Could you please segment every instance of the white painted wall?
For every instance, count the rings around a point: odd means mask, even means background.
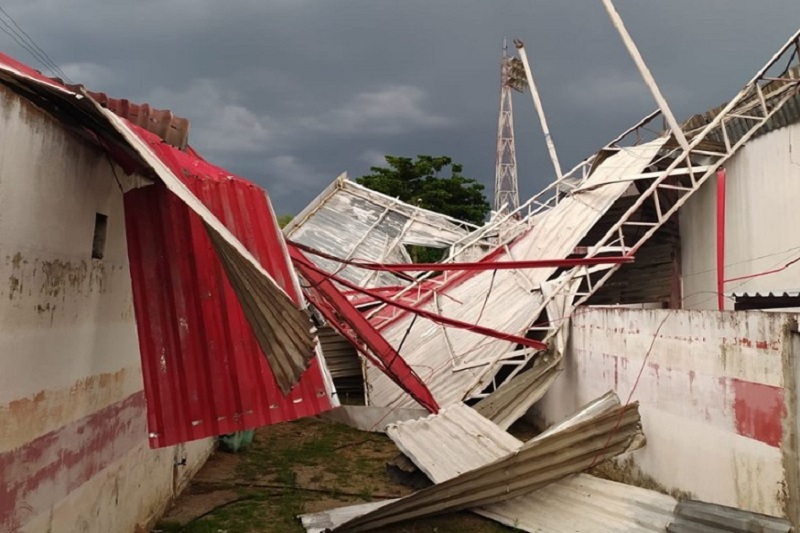
[[[800,198],[800,123],[774,131],[748,142],[726,165],[726,267],[725,278],[729,279],[766,271],[786,264],[789,260],[800,257],[800,238],[795,230],[800,223],[800,210],[797,203]],[[694,195],[680,211],[684,307],[695,309],[716,309],[716,177],[712,179]],[[800,289],[800,262],[783,271],[743,282],[726,283],[725,293],[736,291],[763,292]],[[733,309],[733,301],[726,300],[727,309]]]
[[[142,381],[125,238],[122,195],[105,155],[66,131],[55,120],[4,88],[0,88],[0,471],[0,493],[6,497],[0,504],[0,531],[130,531],[154,518],[213,450],[211,439],[155,451],[147,445]],[[108,233],[104,260],[91,259],[95,213],[108,215]],[[187,458],[188,467],[174,467],[174,459]],[[110,423],[116,429],[113,436],[102,438]],[[114,420],[97,419],[111,412]]]
[[[639,402],[647,446],[628,455],[621,464],[628,466],[627,481],[635,483],[650,475],[664,490],[689,492],[698,499],[773,515],[783,515],[784,477],[780,444],[764,442],[764,427],[778,430],[778,441],[782,439],[783,377],[780,342],[782,327],[792,316],[778,313],[590,308],[574,316],[563,372],[531,415],[547,425],[559,422],[585,404],[611,389],[625,402],[639,379],[631,400]]]

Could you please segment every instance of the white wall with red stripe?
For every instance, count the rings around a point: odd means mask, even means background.
[[[39,109],[0,86],[0,531],[133,531],[137,526],[144,527],[158,515],[214,448],[210,439],[170,448],[150,451],[147,437],[145,405],[124,228],[122,193],[106,156]],[[106,217],[103,242],[96,242],[99,214]],[[127,178],[118,170],[122,186]],[[186,466],[175,465],[186,458]]]

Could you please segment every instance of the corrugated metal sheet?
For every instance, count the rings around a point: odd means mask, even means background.
[[[232,180],[228,173],[203,161],[187,155],[162,142],[154,135],[127,122],[92,101],[93,106],[127,144],[163,182],[171,192],[179,198],[201,219],[207,231],[215,236],[213,240],[218,251],[224,250],[226,257],[226,271],[236,290],[246,317],[255,333],[262,350],[272,364],[272,371],[282,390],[286,392],[299,381],[312,356],[310,348],[315,341],[309,314],[302,307],[302,298],[293,299],[278,283],[220,219],[189,188],[179,176],[195,172],[199,175],[223,175]],[[280,232],[270,252],[282,260],[296,290],[298,282],[289,264],[288,254]],[[260,223],[278,228],[274,215],[270,218],[261,219]],[[236,218],[244,214],[235,212],[224,216]],[[182,157],[188,158],[184,165],[180,161]],[[229,268],[233,260],[237,267]]]
[[[361,363],[356,351],[352,344],[329,326],[323,326],[317,332],[318,336],[329,372],[334,380],[346,378],[357,378],[360,384],[358,389],[363,389]]]
[[[788,290],[786,291],[769,291],[761,292],[757,291],[753,292],[734,292],[730,295],[735,298],[795,298],[800,297],[800,291],[792,290]]]
[[[574,475],[523,496],[472,510],[478,514],[523,531],[563,533],[631,532],[663,532],[672,519],[676,500],[669,496],[652,491],[584,475]],[[442,482],[501,458],[520,448],[524,444],[464,405],[445,408],[438,416],[416,421],[405,422],[389,427],[390,436],[408,452],[416,463],[436,482]],[[371,506],[351,506],[300,517],[311,532],[314,526],[332,528],[372,510]],[[564,429],[619,404],[619,400],[613,395],[605,395],[552,430]],[[379,502],[374,508],[385,506],[390,502]],[[441,442],[440,446],[430,446],[430,442]]]
[[[496,504],[481,510],[480,514],[504,524],[525,531],[540,533],[619,533],[640,532],[663,533],[672,519],[676,500],[670,496],[649,490],[601,479],[586,474],[577,474],[519,498]]]
[[[466,236],[474,227],[441,214],[418,208],[361,186],[341,175],[284,228],[284,234],[292,240],[337,257],[392,263],[402,263],[411,262],[404,246],[411,245],[445,248]],[[344,268],[339,264],[317,256],[311,256],[315,264],[350,281],[366,287],[407,285],[409,281],[388,272],[371,272],[349,266]]]
[[[346,523],[335,531],[367,531],[404,520],[465,509],[491,505],[524,495],[586,468],[597,462],[641,445],[643,438],[637,404],[620,406],[543,438],[530,441],[499,459],[486,463],[484,458],[491,455],[493,450],[514,444],[499,428],[493,432],[488,426],[489,422],[462,405],[450,406],[437,415],[387,428],[387,432],[400,447],[431,458],[432,462],[425,463],[416,455],[408,455],[412,460],[443,477],[469,462],[484,464],[452,477]],[[458,457],[462,460],[449,460],[447,470],[434,461],[445,461],[445,455]],[[432,458],[430,448],[439,449],[438,457]],[[403,427],[404,438],[399,439],[397,428]],[[447,446],[430,446],[430,442],[444,442]],[[487,442],[486,431],[492,436]]]
[[[675,511],[675,519],[666,530],[670,533],[754,533],[788,533],[794,530],[788,520],[749,512],[729,507],[689,500],[680,502]]]
[[[176,116],[169,110],[163,110],[153,109],[148,103],[140,104],[133,103],[125,99],[110,98],[106,93],[89,91],[82,85],[66,85],[66,87],[79,94],[84,90],[98,103],[122,118],[157,135],[167,143],[181,150],[187,150],[190,124],[188,119]],[[58,78],[54,78],[58,83],[63,82]]]
[[[402,314],[400,318],[381,331],[396,348],[405,336],[402,355],[427,384],[440,405],[449,405],[483,389],[493,377],[487,373],[489,363],[508,354],[515,349],[514,343],[492,339],[467,331],[448,330],[419,317],[406,338],[413,316]],[[542,216],[538,224],[510,247],[510,253],[503,251],[494,256],[495,261],[563,258],[569,256],[584,236],[630,185],[629,178],[641,172],[658,153],[665,141],[661,139],[623,150],[605,160],[579,190]],[[524,334],[536,319],[536,312],[543,300],[538,288],[557,270],[553,268],[527,271],[485,271],[464,276],[440,291],[443,296],[428,301],[425,307],[465,322],[480,322],[482,326],[515,334]],[[410,407],[414,401],[375,368],[369,365],[367,372],[368,400],[372,405]]]
[[[470,407],[460,403],[442,409],[438,414],[415,420],[389,425],[386,429],[387,434],[403,453],[409,457],[434,483],[440,483],[490,463],[518,450],[524,444]],[[434,447],[430,443],[439,443]]]
[[[159,446],[256,427],[316,414],[335,405],[319,361],[314,359],[300,381],[287,396],[282,392],[248,322],[200,220],[161,184],[128,192],[125,196],[125,208],[137,324],[139,329],[151,446]],[[187,180],[198,195],[212,202],[212,207],[251,248],[254,253],[296,299],[300,297],[286,264],[274,251],[280,237],[264,222],[273,216],[264,192],[239,179],[215,180],[193,175]]]
[[[760,130],[752,136],[751,140],[772,131],[800,122],[800,91],[786,102]],[[727,104],[721,104],[701,114],[694,115],[683,124],[683,130],[689,132],[698,130],[713,120]],[[752,120],[739,117],[733,117],[726,121],[726,127],[731,144],[737,142],[752,126]],[[800,67],[793,67],[780,77],[787,78],[800,79]],[[774,81],[763,86],[762,90],[765,95],[770,93],[773,87],[778,87],[786,82]],[[712,133],[709,139],[723,146],[724,140],[721,131]]]
[[[249,323],[224,274],[217,255],[213,253],[205,228],[210,228],[250,265],[253,283],[270,285],[270,297],[281,307],[282,318],[265,317],[275,336],[295,337],[290,345],[281,344],[272,357],[304,363],[313,354],[297,346],[309,346],[305,338],[312,339],[311,330],[301,333],[299,345],[296,330],[290,334],[286,324],[308,324],[308,317],[302,309],[298,282],[290,266],[282,237],[263,191],[194,156],[168,146],[155,135],[129,123],[98,104],[87,94],[77,94],[8,57],[0,55],[0,82],[63,121],[65,125],[108,151],[124,168],[159,177],[170,192],[160,186],[151,190],[161,198],[154,198],[154,222],[150,233],[139,234],[139,243],[153,242],[153,253],[172,258],[167,267],[154,259],[150,264],[153,270],[142,270],[141,265],[131,264],[132,272],[138,268],[142,279],[150,279],[154,293],[138,297],[137,312],[140,323],[140,339],[147,339],[155,348],[144,362],[156,380],[145,379],[150,427],[155,429],[150,445],[161,446],[320,412],[335,404],[324,365],[317,357],[303,376],[310,379],[287,396],[267,392],[275,384],[264,356],[246,343],[257,323]],[[220,213],[225,224],[183,182],[200,181],[211,188],[227,184],[210,195],[220,209],[236,206],[253,211]],[[168,355],[192,353],[183,366],[167,364]],[[241,204],[223,204],[224,193],[235,191]],[[177,289],[175,283],[195,278],[196,286]],[[246,247],[233,234],[229,228],[251,239]],[[263,265],[247,248],[264,254]],[[194,327],[189,326],[189,318],[195,318]],[[141,306],[141,301],[157,304]],[[257,208],[259,195],[263,206]],[[275,279],[267,270],[281,278]]]
[[[663,533],[672,519],[676,502],[674,498],[657,492],[610,481],[583,474],[578,474],[559,481],[525,496],[480,509],[479,514],[515,529],[538,533]],[[317,513],[301,515],[302,523],[309,533],[321,533],[328,528],[333,529],[350,520],[396,501],[389,500],[338,508]]]
[[[755,292],[749,293],[745,292],[732,294],[734,301],[734,310],[770,310],[800,308],[800,292],[796,291],[766,291],[764,292]]]
[[[306,528],[307,533],[324,533],[347,522],[357,517],[368,513],[392,502],[398,501],[396,499],[387,499],[389,500],[372,502],[337,508],[316,513],[303,514],[299,516],[303,527]]]
[[[475,405],[475,410],[501,428],[506,429],[527,412],[538,400],[542,398],[561,371],[560,363],[561,358],[548,354],[536,359],[531,368],[517,375]]]
[[[276,381],[283,393],[287,394],[300,379],[315,353],[315,339],[308,334],[312,327],[310,317],[292,316],[302,298],[298,295],[294,300],[294,305],[288,305],[280,298],[276,285],[269,283],[261,283],[258,270],[238,253],[223,237],[205,224],[210,240],[244,313],[269,364]],[[278,254],[280,243],[272,243],[279,245],[271,250],[274,254]],[[237,216],[233,217],[247,220],[246,216]],[[280,352],[289,353],[290,357],[285,356]]]
[[[657,302],[670,307],[681,307],[679,286],[680,266],[680,236],[678,216],[676,215],[662,225],[636,253],[635,262],[624,266],[587,301],[587,305],[606,305],[652,303]],[[637,196],[627,196],[620,199],[602,218],[581,244],[589,246],[598,241],[622,216],[637,200]],[[636,222],[655,222],[657,218],[654,204],[648,201],[639,210]],[[635,242],[643,231],[641,226],[625,226],[623,230],[627,242]],[[662,202],[666,203],[667,194],[663,192],[659,194]]]

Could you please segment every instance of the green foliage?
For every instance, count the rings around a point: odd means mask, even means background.
[[[279,215],[277,218],[278,223],[280,228],[284,228],[287,225],[293,220],[294,216],[295,215],[284,214],[286,215]]]
[[[457,219],[482,226],[490,210],[490,206],[484,193],[484,186],[476,180],[462,175],[463,166],[452,162],[451,158],[443,156],[434,157],[425,155],[418,155],[416,159],[388,155],[384,157],[389,167],[371,167],[371,173],[356,179],[357,183],[410,204],[441,213]],[[449,176],[442,176],[443,170],[445,174],[449,166]]]

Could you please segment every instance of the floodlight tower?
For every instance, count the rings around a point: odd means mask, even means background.
[[[527,84],[523,65],[518,58],[509,57],[505,38],[501,66],[501,85],[497,140],[495,183],[495,198],[494,207],[496,214],[509,213],[519,207],[519,196],[514,134],[512,99],[512,89],[523,92]]]

